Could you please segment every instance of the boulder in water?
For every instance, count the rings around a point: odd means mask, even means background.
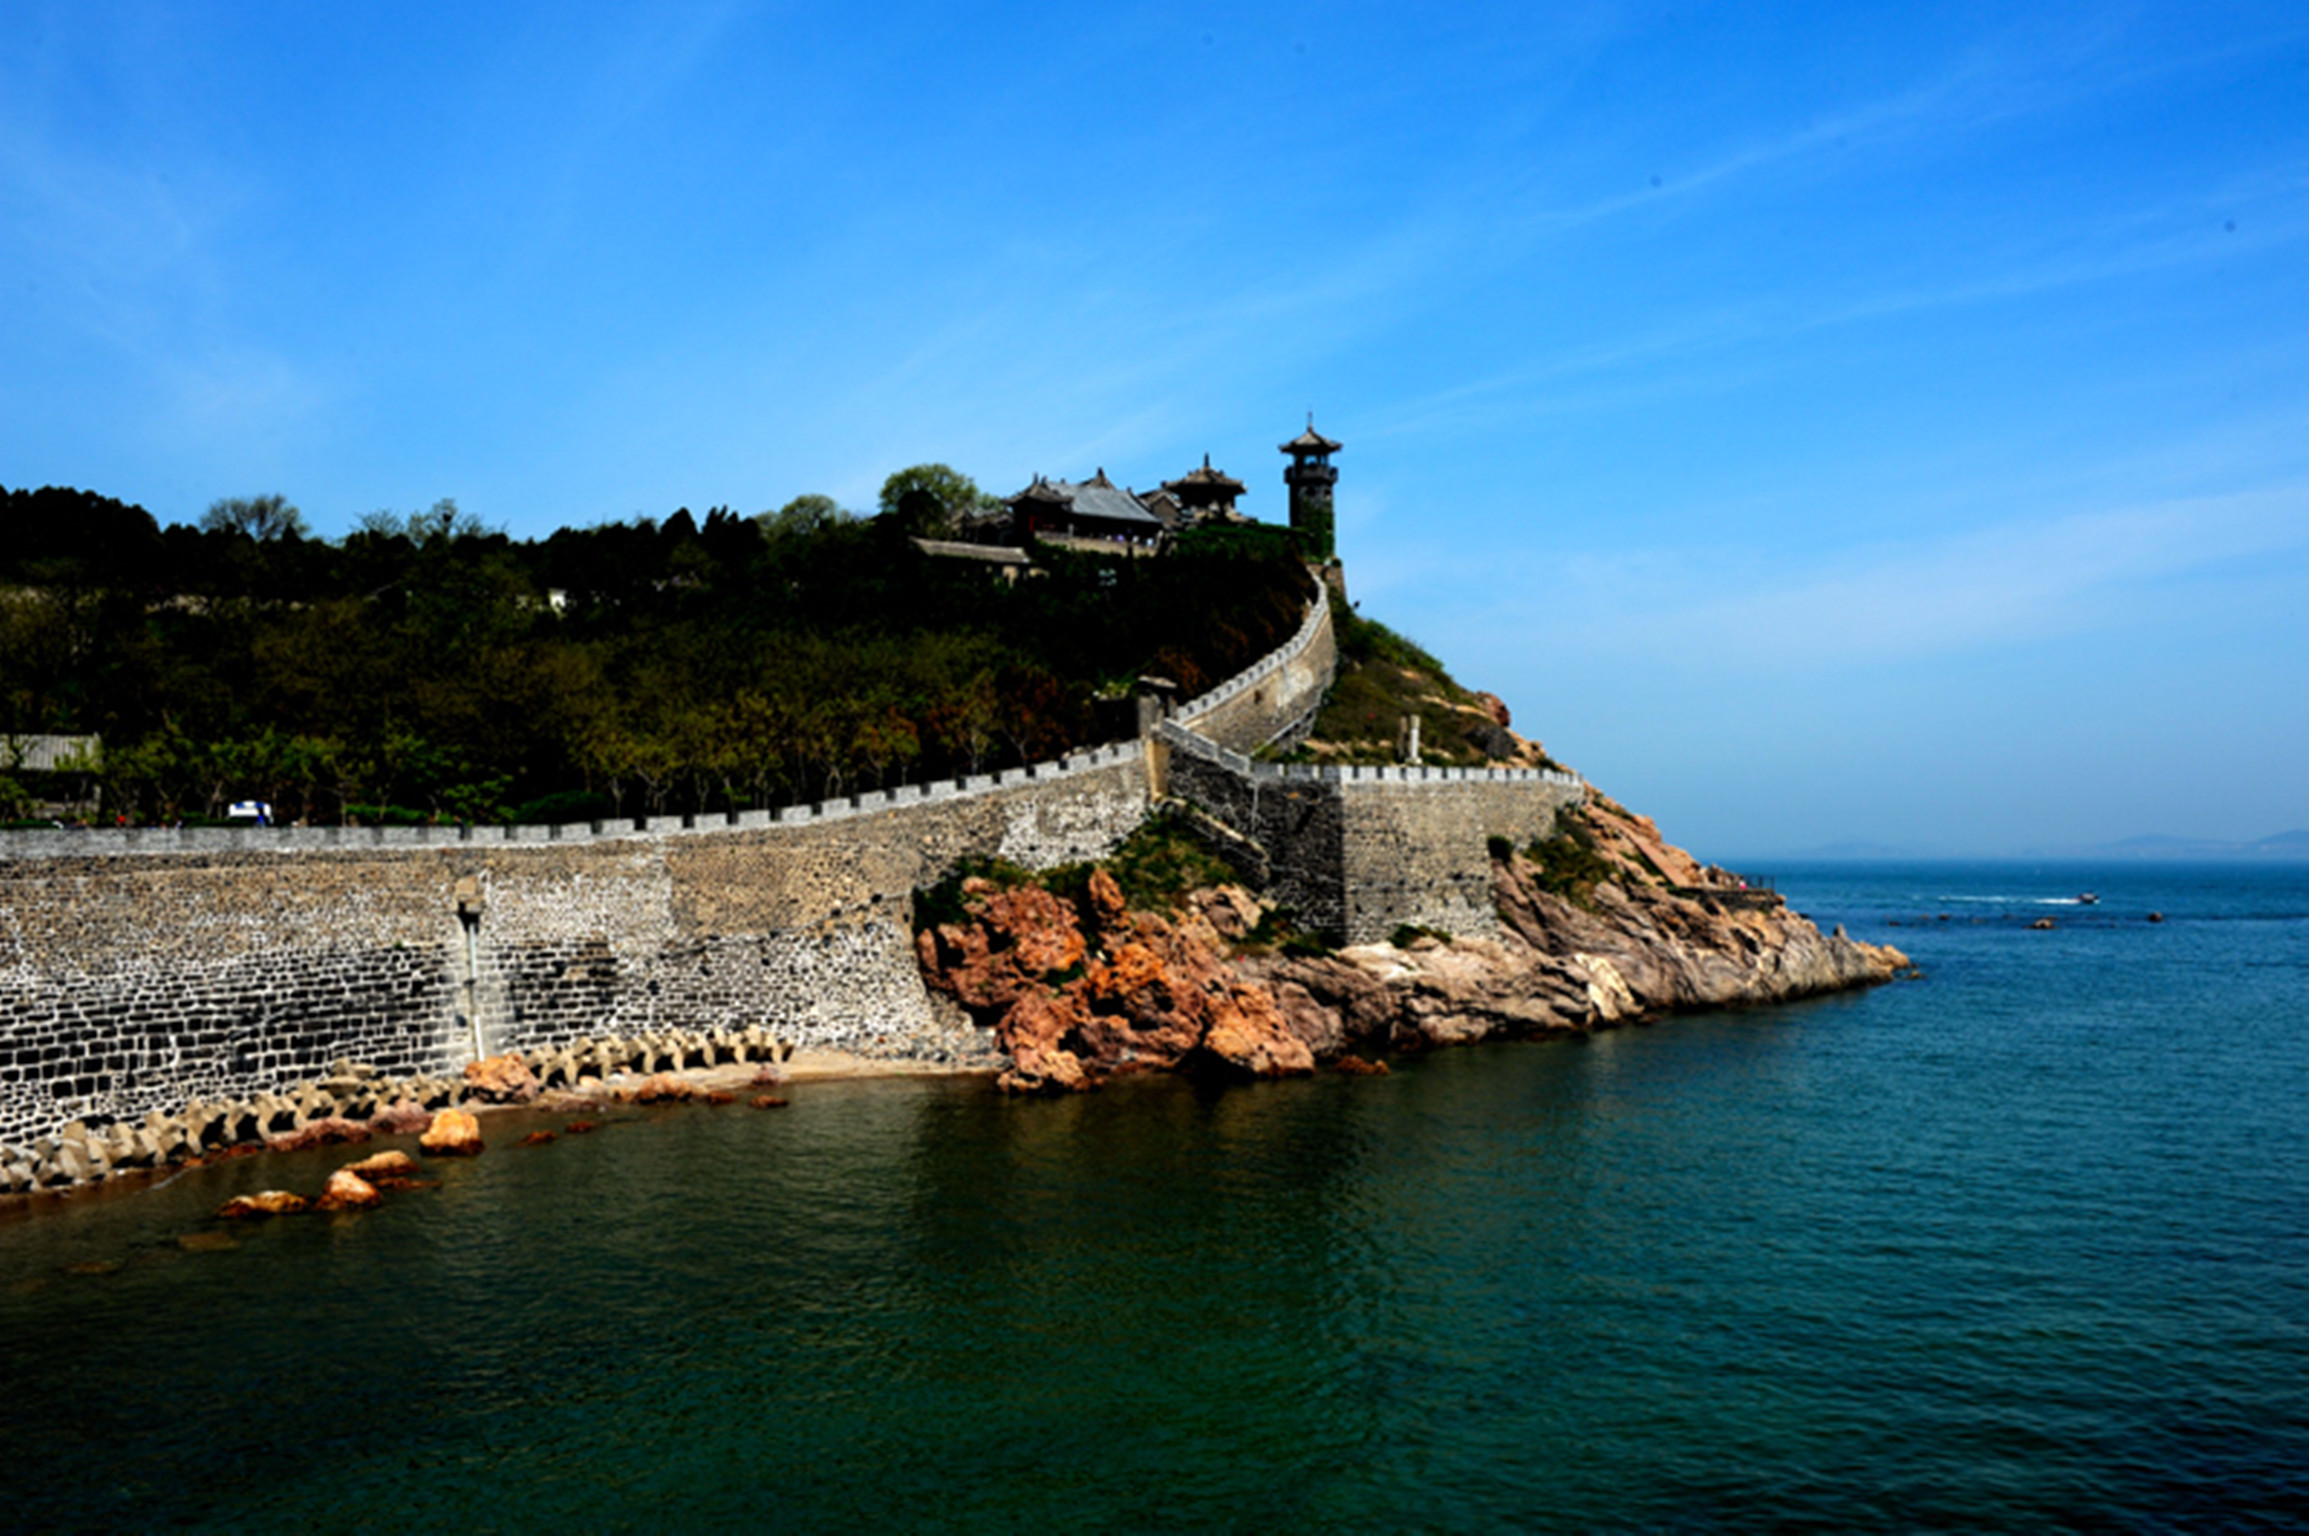
[[[427,1154],[442,1156],[468,1156],[481,1154],[485,1147],[476,1117],[469,1112],[453,1109],[444,1109],[434,1114],[428,1127],[420,1138],[420,1145]]]
[[[378,1153],[346,1166],[346,1170],[366,1180],[372,1180],[382,1177],[415,1177],[419,1171],[419,1163],[403,1151],[391,1150]]]
[[[383,1107],[369,1119],[369,1127],[374,1133],[384,1135],[419,1133],[426,1130],[431,1123],[432,1113],[413,1099],[401,1098]]]
[[[659,1072],[646,1079],[631,1095],[632,1101],[641,1104],[668,1102],[682,1102],[703,1095],[697,1087],[671,1072]]]
[[[508,1053],[475,1061],[464,1066],[463,1074],[469,1093],[486,1103],[525,1103],[535,1098],[541,1089],[538,1078],[523,1057]]]
[[[329,1116],[306,1122],[290,1133],[266,1138],[266,1148],[276,1151],[302,1151],[335,1144],[356,1144],[370,1139],[372,1132],[369,1124],[341,1117]]]
[[[377,1188],[349,1169],[341,1168],[332,1174],[316,1204],[317,1209],[328,1211],[372,1208],[382,1204],[382,1196]]]
[[[232,1198],[219,1208],[217,1215],[225,1219],[246,1219],[298,1213],[308,1209],[308,1203],[303,1197],[287,1191],[271,1190]]]

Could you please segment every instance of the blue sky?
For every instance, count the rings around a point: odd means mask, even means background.
[[[1341,440],[1341,542],[1357,599],[1511,702],[1518,726],[1706,856],[1756,858],[1852,839],[1964,854],[2163,832],[2238,839],[2309,824],[2309,22],[2299,4],[1307,6],[144,6],[0,2],[0,484],[80,484],[189,520],[217,496],[282,492],[324,532],[445,497],[517,534],[686,506],[761,510],[814,490],[863,506],[893,468],[944,459],[1004,493],[1038,472],[1151,484],[1211,456],[1254,488],[1245,510],[1282,516],[1279,444],[1306,418]]]

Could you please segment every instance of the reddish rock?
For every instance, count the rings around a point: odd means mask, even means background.
[[[468,1156],[481,1154],[485,1147],[477,1119],[471,1113],[453,1109],[445,1109],[434,1114],[428,1127],[420,1138],[420,1146],[428,1155],[445,1156]]]
[[[1021,1094],[1048,1094],[1091,1091],[1098,1084],[1086,1071],[1080,1058],[1073,1053],[1062,1049],[1045,1052],[1028,1047],[1013,1051],[1013,1066],[997,1077],[997,1086],[1004,1091]]]
[[[771,1109],[787,1107],[788,1101],[784,1098],[772,1095],[764,1094],[756,1096],[749,1100],[750,1106],[756,1109]]]
[[[1072,1039],[1079,1043],[1079,1027],[1088,1020],[1088,1012],[1074,988],[1060,994],[1038,989],[1016,999],[1003,1014],[997,1028],[998,1041],[1012,1060],[1012,1067],[998,1078],[998,1085],[1006,1091],[1028,1093],[1078,1091],[1093,1086],[1080,1058],[1065,1042]]]
[[[381,1109],[369,1119],[368,1126],[373,1133],[383,1135],[413,1134],[424,1131],[431,1123],[432,1111],[409,1099],[401,1099]]]
[[[917,937],[917,951],[927,978],[973,1012],[1000,1012],[1029,987],[1048,986],[1050,976],[1067,973],[1085,960],[1086,946],[1073,905],[1036,886],[998,892],[981,880],[964,882],[972,921],[927,929]]]
[[[580,1135],[589,1133],[596,1129],[595,1122],[583,1120],[571,1121],[564,1126],[564,1134],[573,1135]]]
[[[355,1144],[368,1140],[372,1133],[368,1124],[339,1117],[326,1117],[309,1122],[292,1133],[265,1139],[265,1148],[275,1151],[302,1151],[335,1144]]]
[[[340,1168],[331,1175],[322,1194],[316,1203],[316,1209],[333,1210],[366,1209],[382,1205],[382,1197],[377,1188],[348,1168]]]
[[[661,1072],[650,1077],[630,1093],[631,1101],[640,1104],[682,1102],[700,1096],[701,1090],[693,1084],[671,1072]]]
[[[1074,907],[1039,889],[976,893],[965,883],[971,922],[943,926],[920,937],[927,979],[995,1030],[997,1043],[1012,1061],[998,1084],[1011,1092],[1079,1092],[1116,1073],[1169,1069],[1200,1059],[1234,1072],[1275,1075],[1313,1070],[1313,1053],[1290,1029],[1270,992],[1238,981],[1228,970],[1220,926],[1243,932],[1256,924],[1258,908],[1247,900],[1202,893],[1177,920],[1129,912],[1119,888],[1105,871],[1094,871],[1085,891],[1097,947],[1084,936]]]
[[[375,1154],[346,1166],[346,1170],[364,1179],[371,1180],[390,1177],[398,1178],[413,1177],[419,1172],[419,1164],[405,1152],[396,1149]]]
[[[555,1133],[541,1130],[529,1133],[520,1139],[517,1145],[523,1147],[534,1147],[550,1144],[557,1140]]]
[[[502,1104],[529,1102],[541,1091],[541,1085],[526,1061],[517,1055],[508,1053],[475,1061],[464,1066],[463,1075],[472,1095],[486,1102]]]
[[[1096,923],[1101,931],[1109,931],[1119,926],[1127,913],[1127,902],[1117,883],[1105,869],[1101,868],[1093,871],[1087,883],[1086,893]]]
[[[776,1063],[761,1066],[753,1075],[749,1081],[752,1086],[763,1087],[775,1086],[784,1082],[785,1073]]]
[[[225,1219],[247,1219],[297,1213],[308,1209],[308,1203],[303,1197],[286,1191],[272,1190],[232,1198],[219,1208],[217,1215]]]
[[[1370,1061],[1354,1054],[1347,1054],[1339,1057],[1333,1064],[1333,1070],[1342,1075],[1365,1076],[1389,1075],[1390,1069],[1386,1063]]]
[[[1288,1029],[1271,994],[1261,988],[1237,986],[1213,1005],[1211,1022],[1202,1047],[1213,1060],[1238,1073],[1260,1077],[1303,1075],[1314,1071],[1313,1052]]]
[[[734,1095],[724,1091],[709,1091],[702,1095],[702,1102],[712,1106],[726,1106],[732,1104],[736,1101]]]
[[[1217,937],[1230,942],[1240,940],[1258,925],[1265,913],[1256,898],[1240,886],[1228,885],[1196,891],[1189,896],[1188,903],[1194,913],[1208,923]]]
[[[1473,703],[1495,724],[1504,729],[1512,726],[1511,713],[1506,703],[1496,695],[1486,691],[1479,691],[1473,695]]]

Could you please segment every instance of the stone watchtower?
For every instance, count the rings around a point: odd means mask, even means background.
[[[1344,446],[1314,431],[1310,414],[1308,429],[1279,449],[1293,458],[1283,475],[1288,488],[1290,525],[1299,538],[1301,555],[1310,561],[1328,563],[1335,557],[1333,491],[1338,472],[1329,462],[1329,456]]]

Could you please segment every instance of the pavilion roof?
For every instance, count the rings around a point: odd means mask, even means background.
[[[1162,489],[1176,493],[1205,489],[1223,492],[1229,495],[1242,495],[1246,489],[1243,483],[1221,471],[1213,469],[1206,453],[1201,467],[1174,481],[1162,482]]]
[[[1101,471],[1090,480],[1078,483],[1038,477],[1027,489],[1008,499],[1011,506],[1027,503],[1047,507],[1063,507],[1075,516],[1146,526],[1157,529],[1165,525],[1130,492],[1113,484]]]

